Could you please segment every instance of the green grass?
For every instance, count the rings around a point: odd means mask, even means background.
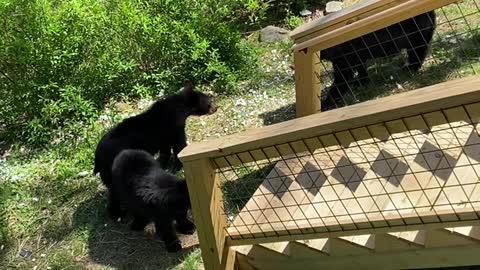
[[[177,268],[177,269],[182,270],[197,270],[200,266],[202,261],[200,249],[196,249],[185,257],[183,261]]]
[[[0,269],[110,269],[196,269],[201,266],[201,258],[195,237],[186,237],[182,239],[188,248],[180,254],[166,254],[161,242],[145,234],[130,232],[126,224],[111,222],[106,215],[106,194],[98,178],[91,175],[93,163],[93,151],[101,135],[114,123],[145,108],[153,100],[122,100],[107,106],[103,116],[96,122],[85,123],[80,133],[75,137],[68,137],[60,131],[50,142],[39,149],[32,149],[19,145],[8,146],[9,157],[0,162]],[[292,61],[290,44],[256,45],[261,56],[261,70],[251,78],[240,83],[240,92],[236,95],[216,97],[220,109],[216,114],[205,117],[195,117],[188,121],[189,142],[215,138],[294,118],[294,84],[290,65]],[[437,37],[432,52],[435,59],[441,59],[441,63],[427,62],[419,75],[401,74],[393,80],[386,82],[382,79],[396,74],[396,69],[401,62],[400,58],[371,65],[369,70],[372,77],[372,84],[364,89],[359,89],[362,93],[361,100],[379,97],[471,74],[479,69],[478,34],[462,36],[461,46],[452,47],[449,41]],[[269,171],[271,166],[259,171],[253,168],[238,169],[237,175],[226,177],[223,187],[228,213],[233,215],[241,209]],[[445,36],[451,31],[450,27],[439,28],[439,36]],[[449,15],[457,15],[455,8],[445,8]],[[468,19],[471,26],[480,21],[477,17]],[[19,256],[22,251],[32,252],[31,256]],[[401,83],[404,89],[398,89],[395,83]],[[464,1],[466,10],[473,7]],[[203,91],[212,90],[206,86]]]
[[[196,269],[201,263],[196,236],[182,238],[186,250],[179,254],[169,254],[165,252],[162,242],[157,239],[152,239],[146,234],[131,232],[126,224],[116,223],[109,220],[106,214],[106,193],[98,178],[92,175],[93,165],[93,152],[100,137],[111,125],[130,115],[137,113],[149,105],[153,100],[130,101],[124,100],[109,105],[98,121],[84,125],[82,131],[75,138],[59,133],[50,143],[39,149],[32,149],[19,145],[11,145],[6,152],[10,156],[0,163],[0,247],[0,269],[93,269]],[[270,45],[259,49],[264,56],[263,60],[264,72],[242,83],[242,93],[235,96],[220,96],[216,98],[220,108],[216,114],[206,117],[194,117],[188,121],[189,141],[197,141],[226,135],[265,124],[262,115],[293,102],[293,82],[291,71],[288,66],[292,60],[287,45]],[[238,103],[239,98],[245,102]],[[29,256],[20,256],[21,253]]]

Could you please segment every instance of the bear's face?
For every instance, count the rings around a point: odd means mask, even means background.
[[[192,115],[203,115],[212,114],[216,112],[217,108],[210,97],[202,93],[198,92],[196,92],[196,100],[195,104],[192,109]]]
[[[191,84],[187,84],[184,88],[183,92],[186,98],[186,103],[189,108],[191,115],[195,115],[199,116],[203,115],[212,114],[216,112],[217,108],[213,101],[211,97],[203,93],[194,90],[194,86]]]

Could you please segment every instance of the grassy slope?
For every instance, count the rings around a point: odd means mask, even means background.
[[[97,177],[91,176],[93,153],[96,143],[107,127],[127,116],[145,108],[151,101],[136,103],[123,102],[112,105],[98,121],[86,125],[83,133],[74,141],[63,142],[62,139],[55,140],[43,150],[31,150],[13,146],[7,159],[0,159],[0,269],[13,268],[24,269],[107,269],[112,267],[119,269],[197,269],[200,258],[194,237],[184,238],[184,245],[191,247],[181,254],[166,254],[160,241],[150,239],[148,235],[130,232],[125,224],[116,224],[107,219],[105,213],[105,192]],[[293,117],[294,87],[290,68],[291,56],[288,45],[270,45],[262,48],[262,73],[241,85],[242,95],[216,98],[221,109],[213,116],[191,119],[188,124],[189,141],[197,141],[232,133],[284,120]],[[402,75],[383,83],[373,83],[363,91],[360,100],[386,95],[456,77],[478,72],[478,39],[476,35],[459,36],[459,42],[451,36],[452,27],[464,33],[466,29],[458,28],[460,24],[440,26],[433,50],[434,59],[429,61],[421,71],[422,76]],[[399,59],[369,67],[374,82],[395,75],[394,67]],[[453,17],[460,15],[454,7],[445,11]],[[473,25],[479,21],[478,15],[468,22]],[[462,46],[452,46],[455,41]],[[464,6],[473,10],[474,6]]]
[[[14,146],[8,153],[9,157],[1,161],[0,166],[1,207],[2,215],[0,220],[2,233],[9,235],[7,243],[2,235],[0,258],[0,268],[36,269],[102,269],[111,267],[121,269],[196,269],[200,256],[199,251],[195,249],[196,237],[186,237],[183,241],[187,249],[181,254],[170,255],[165,252],[160,241],[151,239],[148,235],[130,232],[125,224],[112,223],[106,216],[105,208],[106,200],[105,191],[98,178],[91,175],[92,169],[93,151],[100,137],[108,127],[129,115],[137,113],[149,105],[153,101],[143,100],[139,102],[120,102],[112,105],[99,120],[86,126],[83,134],[79,134],[76,141],[62,142],[62,139],[55,140],[43,150],[32,150]],[[294,107],[286,105],[293,103],[294,95],[292,73],[289,67],[290,61],[289,44],[268,46],[261,49],[263,55],[263,72],[241,86],[243,95],[216,98],[221,109],[213,116],[191,118],[188,123],[189,141],[199,141],[207,138],[216,137],[263,125],[278,120],[272,114],[272,110]]]

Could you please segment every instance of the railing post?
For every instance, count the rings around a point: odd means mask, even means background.
[[[309,49],[305,49],[303,50],[294,50],[294,57],[295,80],[296,102],[296,116],[299,117],[310,115],[320,111],[320,83],[317,77],[319,73],[319,60],[317,55]]]
[[[208,270],[233,269],[234,259],[235,252],[230,249],[226,244],[226,230],[227,222],[222,209],[222,193],[219,184],[219,178],[210,159],[201,159],[197,160],[184,162],[184,169],[192,205],[192,210],[196,225],[205,269]]]

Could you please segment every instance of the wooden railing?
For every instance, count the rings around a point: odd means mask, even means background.
[[[205,269],[233,269],[236,253],[232,247],[238,245],[315,238],[321,236],[332,236],[353,235],[362,233],[425,228],[429,226],[447,226],[440,221],[427,224],[413,222],[418,219],[428,220],[438,218],[450,219],[450,226],[478,222],[476,209],[459,210],[459,215],[471,219],[452,218],[456,213],[440,211],[431,216],[427,213],[417,213],[408,220],[412,224],[402,224],[407,221],[402,217],[393,217],[389,220],[376,220],[380,222],[399,222],[402,226],[387,226],[383,228],[368,227],[371,222],[365,219],[363,224],[351,223],[348,231],[340,225],[341,229],[335,231],[333,226],[326,226],[309,222],[305,228],[291,228],[281,222],[280,226],[271,226],[267,229],[257,224],[242,225],[234,228],[236,221],[228,220],[225,211],[222,189],[221,171],[225,168],[266,161],[274,165],[277,158],[286,163],[287,156],[312,155],[318,148],[327,147],[323,145],[312,146],[308,144],[308,139],[339,134],[344,131],[392,124],[393,132],[405,132],[405,128],[399,129],[395,120],[410,121],[414,127],[416,118],[432,112],[454,111],[449,121],[470,121],[480,119],[480,76],[473,77],[439,84],[414,91],[317,114],[320,109],[319,53],[323,50],[415,16],[458,1],[459,0],[368,0],[305,25],[292,32],[291,37],[295,40],[294,50],[296,106],[297,119],[209,141],[191,144],[180,153],[180,158],[183,163],[188,184]],[[457,108],[463,108],[462,117],[456,116]],[[264,216],[261,220],[268,223],[269,219]]]
[[[320,82],[317,75],[320,69],[319,58],[320,51],[397,23],[407,19],[418,15],[447,5],[460,0],[369,0],[350,7],[341,11],[311,22],[298,28],[291,33],[291,37],[295,44],[293,48],[294,54],[295,83],[296,95],[296,111],[297,117],[303,116],[315,113],[321,110],[320,105]]]
[[[408,127],[419,128],[417,115],[432,114],[427,117],[428,126],[446,122],[440,119],[445,109],[449,121],[479,121],[480,110],[480,77],[475,76],[469,78],[440,84],[422,89],[359,104],[320,114],[316,114],[249,131],[214,140],[191,144],[180,153],[180,158],[183,163],[187,180],[204,263],[206,269],[232,269],[236,252],[230,246],[284,240],[306,239],[321,236],[339,236],[365,233],[374,230],[393,231],[398,230],[417,229],[423,226],[447,226],[441,222],[434,222],[426,224],[414,221],[420,219],[428,220],[445,218],[450,221],[449,225],[469,224],[473,221],[478,222],[475,209],[465,209],[452,212],[418,213],[406,219],[402,217],[393,217],[389,220],[379,220],[375,222],[389,222],[401,224],[400,228],[392,225],[381,228],[365,227],[369,221],[359,224],[344,224],[351,229],[346,230],[340,225],[341,229],[335,231],[333,227],[325,227],[321,224],[313,225],[309,223],[305,230],[288,229],[288,226],[245,230],[228,228],[228,223],[224,210],[219,170],[226,167],[273,159],[279,156],[284,157],[289,155],[307,152],[313,153],[318,148],[327,147],[323,145],[311,146],[308,142],[310,138],[333,135],[340,138],[342,132],[373,126],[392,126],[390,137],[396,132],[405,132],[405,127],[400,129],[396,120],[403,119]],[[451,219],[455,213],[467,219]],[[456,107],[465,109],[461,117]],[[442,112],[442,114],[436,114],[431,112]]]

